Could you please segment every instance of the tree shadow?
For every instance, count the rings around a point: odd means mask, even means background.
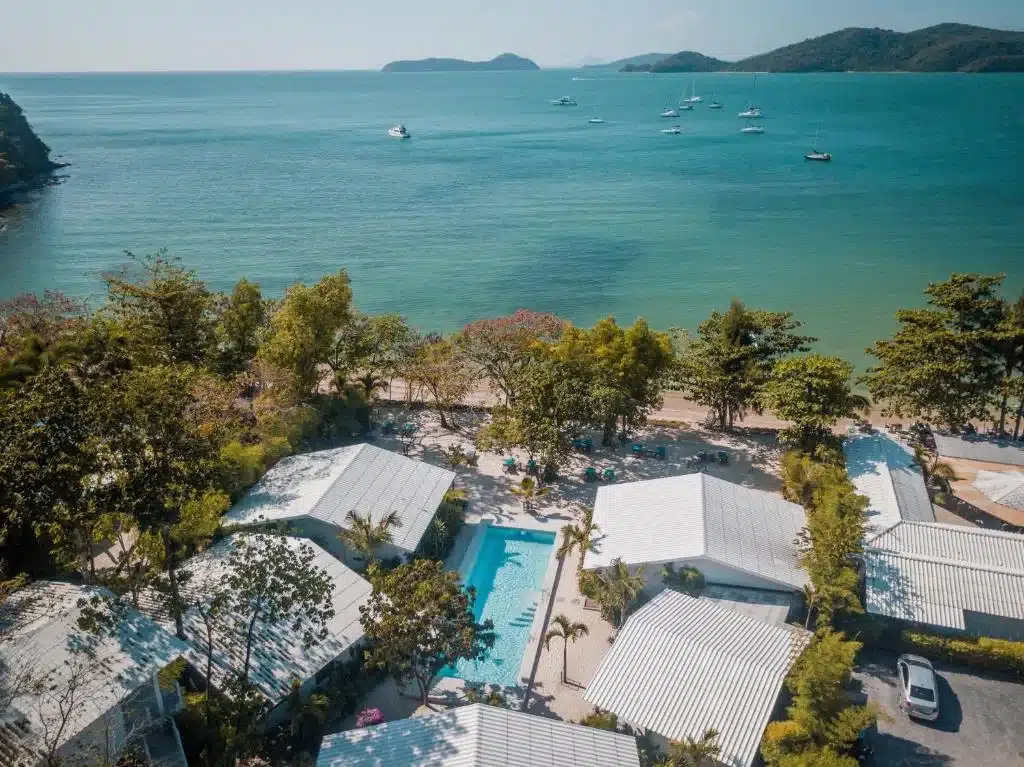
[[[867,740],[874,753],[862,764],[883,766],[896,765],[903,767],[941,767],[955,763],[953,758],[929,748],[915,741],[893,734],[873,730],[867,735]]]

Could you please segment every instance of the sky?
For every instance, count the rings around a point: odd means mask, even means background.
[[[609,60],[642,53],[693,50],[725,59],[740,58],[848,26],[874,26],[907,31],[947,20],[1024,31],[1024,0],[502,0],[137,0],[0,0],[0,72],[223,70],[375,69],[394,59],[433,56],[486,59],[507,51],[530,57],[543,66],[555,66],[590,58]]]

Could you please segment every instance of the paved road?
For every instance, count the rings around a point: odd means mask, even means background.
[[[871,734],[875,765],[903,765],[907,767],[942,767],[946,765],[969,765],[973,767],[1024,767],[1024,684],[972,674],[968,669],[937,666],[941,717],[934,723],[911,722],[899,709],[894,655],[873,654],[863,659],[854,675],[861,683],[863,693],[886,715],[880,719],[877,732]]]

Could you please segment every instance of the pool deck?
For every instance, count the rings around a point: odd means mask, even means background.
[[[481,453],[477,467],[459,467],[455,486],[466,490],[469,501],[466,524],[445,564],[451,569],[459,569],[480,523],[558,533],[563,526],[578,521],[588,506],[592,508],[600,482],[585,482],[582,477],[585,467],[613,468],[619,483],[691,473],[684,461],[699,450],[720,449],[730,451],[730,465],[709,467],[707,472],[741,485],[776,492],[781,488],[777,464],[778,452],[771,437],[755,433],[718,434],[697,427],[651,426],[640,436],[641,441],[668,447],[666,461],[631,456],[626,450],[599,447],[599,435],[594,435],[595,451],[588,455],[574,455],[546,496],[538,499],[534,516],[523,512],[520,500],[510,490],[524,475],[504,475],[501,455]],[[520,672],[521,682],[535,677],[527,711],[567,721],[577,721],[592,710],[582,696],[614,638],[615,630],[596,611],[586,610],[577,583],[578,553],[565,560],[560,570],[555,556],[560,535],[552,554]],[[443,451],[452,444],[470,446],[477,427],[462,413],[461,433],[440,429],[434,412],[421,410],[380,409],[377,420],[412,421],[421,425],[409,456],[445,467]],[[561,681],[562,647],[557,640],[548,652],[541,642],[551,616],[560,614],[587,625],[591,634],[568,647],[568,684]],[[363,705],[380,707],[387,720],[408,717],[419,710],[418,701],[402,696],[392,682],[386,682],[372,692]],[[464,695],[465,683],[456,678],[441,679],[432,692],[432,710],[456,704]],[[381,437],[376,445],[401,452],[398,441]],[[511,692],[510,701],[519,701],[523,688]],[[352,727],[355,721],[343,723],[344,728]],[[516,455],[525,464],[526,455]]]

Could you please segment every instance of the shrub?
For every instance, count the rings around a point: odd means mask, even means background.
[[[901,635],[902,646],[905,651],[916,652],[933,659],[939,659],[952,664],[966,665],[1024,677],[1024,643],[988,637],[950,637],[913,630],[904,630]]]
[[[614,732],[618,731],[618,722],[617,717],[614,713],[602,710],[596,707],[591,713],[582,718],[579,722],[580,725]]]
[[[383,714],[379,708],[367,708],[362,710],[357,714],[356,723],[356,727],[367,727],[383,723],[385,720]]]
[[[440,506],[428,528],[418,548],[417,555],[424,557],[443,561],[452,550],[455,540],[465,523],[464,517],[465,503],[460,501],[445,501]]]
[[[663,582],[668,588],[694,597],[699,596],[705,587],[705,579],[702,573],[692,566],[683,566],[678,569],[670,562],[662,568],[661,574]]]

